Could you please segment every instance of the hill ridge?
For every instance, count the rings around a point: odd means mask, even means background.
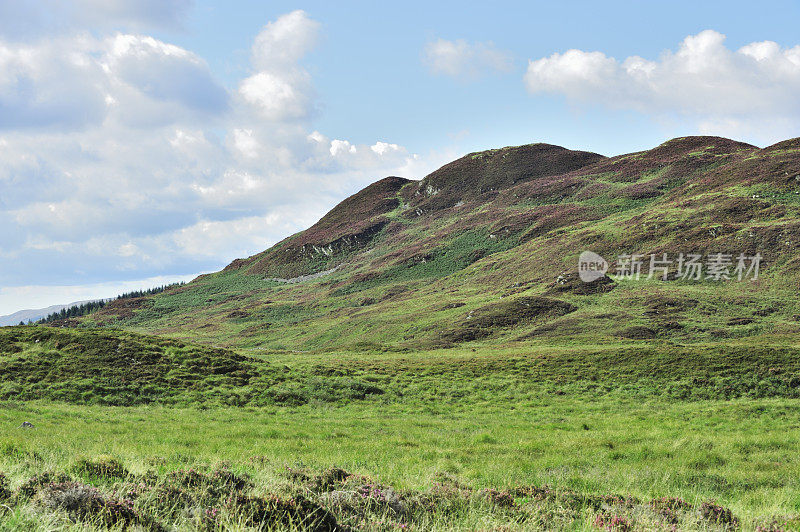
[[[800,306],[792,302],[800,277],[800,155],[791,140],[767,150],[721,137],[682,137],[644,151],[610,157],[541,144],[471,153],[417,181],[386,177],[345,200],[313,226],[261,253],[164,295],[107,307],[81,323],[126,327],[226,346],[314,349],[368,345],[420,348],[467,343],[595,343],[657,339],[679,343],[800,333]],[[758,281],[714,283],[702,278],[695,282],[676,282],[677,263],[671,265],[670,282],[647,281],[649,263],[642,264],[643,282],[603,282],[593,289],[577,280],[577,259],[587,249],[606,257],[614,275],[619,254],[663,255],[727,253],[732,256],[761,254],[764,268]],[[440,185],[436,193],[425,193],[427,186]],[[735,316],[731,324],[719,317]]]

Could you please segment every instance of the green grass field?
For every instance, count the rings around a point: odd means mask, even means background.
[[[26,384],[24,360],[50,352],[48,367],[66,400],[15,401],[8,393],[0,409],[0,469],[9,481],[0,530],[130,526],[146,529],[316,529],[310,522],[329,514],[342,530],[551,530],[726,530],[791,530],[800,528],[800,400],[796,396],[800,359],[796,349],[749,345],[686,347],[656,345],[556,348],[473,350],[289,353],[208,350],[119,332],[14,328],[2,335],[6,353],[0,386],[48,395],[47,376]],[[125,385],[100,372],[92,379],[92,365],[109,366],[102,353],[117,353],[139,342],[147,346],[153,356],[121,376],[134,381],[141,372],[155,384],[145,404],[108,407],[103,396],[125,405]],[[204,356],[238,365],[239,382],[218,382],[212,371],[188,381],[154,353],[182,362]],[[63,489],[94,486],[104,502],[88,513],[64,503]],[[237,503],[231,503],[229,486],[213,483],[228,474],[250,478]],[[69,476],[36,488],[30,496],[21,495],[31,478],[48,471]],[[116,501],[129,501],[131,513],[121,516],[106,509]],[[86,373],[70,380],[62,370],[81,363]],[[182,476],[193,469],[202,473],[194,485]],[[354,382],[375,387],[374,393],[361,393]],[[19,428],[23,420],[35,424],[35,429]],[[375,493],[360,495],[365,486],[374,486]],[[71,386],[85,393],[69,394]]]

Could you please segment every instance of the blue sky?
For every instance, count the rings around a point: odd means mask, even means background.
[[[388,136],[401,139],[407,148],[421,153],[457,135],[466,150],[528,142],[535,138],[610,154],[652,147],[669,135],[694,133],[693,123],[655,124],[649,117],[588,106],[569,105],[560,95],[531,97],[520,80],[529,60],[572,49],[598,50],[617,59],[637,55],[656,60],[664,50],[674,50],[685,37],[711,28],[727,36],[726,45],[734,50],[749,43],[770,40],[789,48],[799,43],[796,25],[800,20],[800,2],[768,2],[756,8],[751,2],[594,2],[504,2],[467,5],[463,2],[346,2],[234,2],[235,8],[209,1],[198,3],[183,34],[163,35],[203,56],[226,85],[233,87],[248,69],[247,50],[264,22],[298,8],[323,23],[320,46],[311,53],[306,61],[321,97],[322,110],[317,126],[361,143]],[[446,76],[432,76],[420,59],[426,43],[440,39],[491,42],[512,55],[513,70],[467,82]],[[605,130],[613,123],[614,135],[596,134]],[[758,133],[749,140],[764,142]]]
[[[716,134],[763,145],[800,135],[800,39],[797,35],[800,7],[797,2],[548,2],[504,2],[471,6],[461,2],[290,2],[182,0],[44,0],[34,3],[0,0],[0,225],[0,313],[102,296],[218,269],[237,257],[255,253],[312,223],[336,202],[388,173],[416,178],[469,151],[541,141],[611,155],[649,148],[677,135]]]

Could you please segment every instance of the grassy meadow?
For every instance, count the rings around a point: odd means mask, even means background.
[[[41,398],[21,401],[6,393],[0,409],[0,470],[7,480],[0,530],[114,528],[200,530],[406,530],[792,530],[800,527],[800,401],[796,395],[800,358],[796,349],[749,345],[680,348],[654,344],[565,349],[539,347],[441,350],[419,353],[400,350],[306,353],[217,350],[113,331],[13,328],[3,335],[7,352],[0,377],[2,389],[38,393]],[[120,373],[120,383],[90,367],[111,365],[102,353],[122,353],[143,343],[151,354]],[[238,381],[219,381],[213,370],[188,381],[175,363],[197,364],[198,356],[210,368],[233,364]],[[31,367],[19,361],[41,360],[49,352],[48,367],[60,394],[75,386],[83,393],[52,396],[44,373],[35,384],[25,382]],[[145,403],[130,400],[125,387],[144,374],[154,386]],[[63,368],[74,368],[80,355],[87,373],[70,380]],[[19,428],[23,420],[35,424],[33,429]]]

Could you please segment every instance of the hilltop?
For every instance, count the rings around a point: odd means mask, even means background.
[[[800,329],[800,308],[794,297],[800,276],[800,138],[763,148],[719,137],[686,137],[671,140],[650,150],[611,157],[544,144],[510,147],[469,154],[416,181],[395,177],[382,179],[343,201],[315,225],[254,256],[236,260],[219,273],[202,276],[189,284],[154,296],[113,303],[82,321],[82,325],[111,326],[233,347],[311,349],[375,347],[432,348],[460,345],[591,344],[654,340],[687,343],[749,338],[791,343]],[[577,280],[577,259],[587,249],[608,258],[613,275],[618,256],[625,254],[700,254],[705,258],[717,253],[763,257],[759,278],[740,281],[630,280],[604,278],[589,286]]]

